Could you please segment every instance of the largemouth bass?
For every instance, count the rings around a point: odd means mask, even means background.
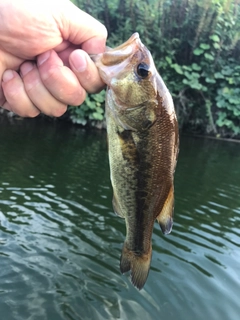
[[[152,236],[154,221],[157,220],[163,233],[167,234],[171,232],[173,222],[174,192],[173,178],[177,160],[179,140],[178,135],[178,126],[172,98],[161,77],[156,70],[152,57],[148,49],[141,42],[138,33],[134,33],[127,42],[115,48],[98,55],[93,58],[103,81],[107,84],[106,103],[106,114],[111,180],[113,191],[113,207],[116,214],[126,220],[126,239],[123,246],[120,264],[120,269],[122,273],[130,271],[132,284],[139,289],[143,287],[148,276],[152,253]]]

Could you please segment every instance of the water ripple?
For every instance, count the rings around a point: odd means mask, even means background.
[[[24,125],[6,127],[9,133],[7,141],[3,125],[0,129],[0,155],[0,256],[1,263],[0,278],[0,303],[1,317],[8,320],[45,319],[57,320],[74,319],[132,319],[149,320],[162,318],[184,320],[221,319],[238,320],[240,311],[238,295],[240,283],[239,263],[240,259],[240,232],[238,226],[240,220],[239,187],[240,165],[239,160],[240,152],[235,145],[218,142],[183,138],[181,142],[181,150],[176,175],[176,197],[174,227],[170,236],[163,236],[158,225],[155,226],[153,236],[153,253],[151,269],[147,283],[141,293],[131,286],[127,276],[121,276],[119,269],[119,260],[125,235],[125,222],[113,213],[111,201],[112,193],[110,184],[105,135],[98,132],[91,133],[55,124],[33,125],[26,121]],[[229,168],[230,161],[233,169]]]

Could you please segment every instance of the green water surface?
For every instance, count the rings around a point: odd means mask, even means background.
[[[173,232],[165,237],[156,223],[153,236],[153,255],[150,273],[144,289],[139,291],[132,286],[127,276],[119,273],[119,260],[125,236],[124,220],[114,215],[111,202],[112,194],[110,182],[105,132],[84,130],[64,124],[35,120],[25,120],[12,123],[8,121],[0,121],[0,320],[120,319],[215,320],[240,320],[240,144],[187,137],[181,137],[181,149],[175,179],[175,212]]]

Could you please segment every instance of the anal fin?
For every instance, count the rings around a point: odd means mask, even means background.
[[[174,189],[172,185],[171,187],[168,196],[160,213],[156,218],[159,224],[161,229],[164,234],[168,234],[171,232],[173,223],[173,219],[174,201]]]

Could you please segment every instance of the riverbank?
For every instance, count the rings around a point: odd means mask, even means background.
[[[75,122],[75,123],[71,120],[69,111],[61,117],[58,118],[52,117],[47,116],[43,114],[41,114],[35,118],[23,118],[13,113],[0,108],[0,123],[3,121],[7,121],[14,125],[14,123],[16,123],[20,121],[26,121],[26,120],[30,121],[32,120],[36,122],[38,121],[55,122],[67,122],[70,126],[77,127],[84,129],[89,129],[106,130],[106,125],[105,121],[97,121],[93,123],[89,123],[85,125],[80,124]],[[226,138],[225,138],[218,136],[199,134],[188,132],[181,131],[182,136],[198,138],[204,139],[208,139],[222,141],[240,143],[240,139]]]

